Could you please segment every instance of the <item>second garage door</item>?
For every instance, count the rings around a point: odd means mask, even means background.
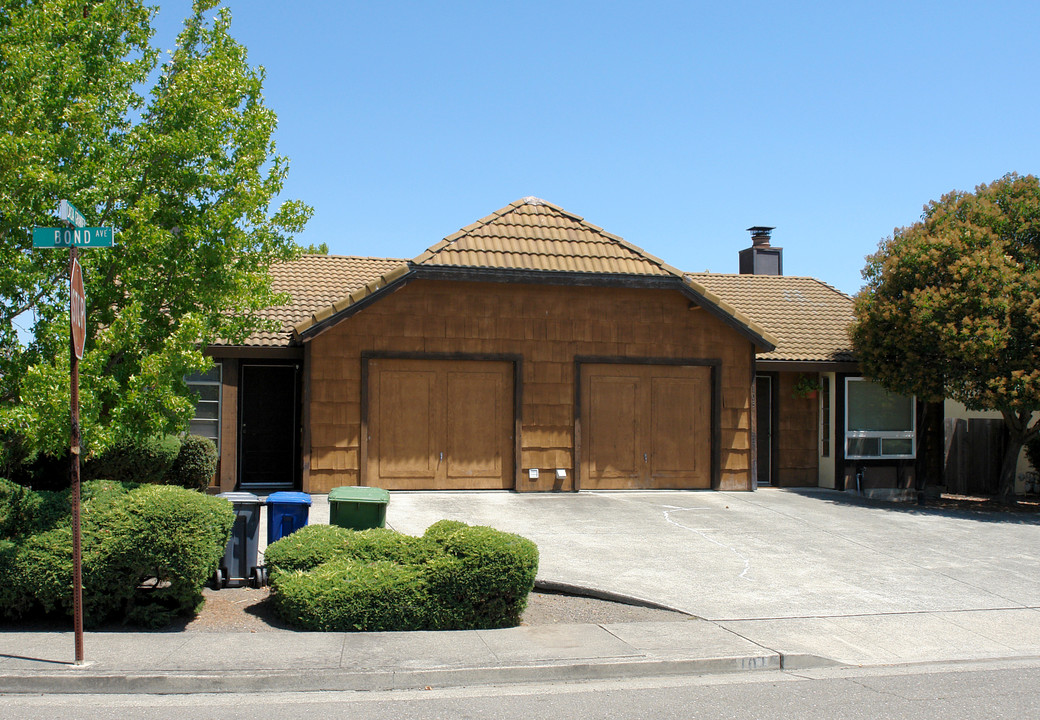
[[[696,366],[596,364],[582,364],[581,381],[582,488],[595,489],[659,488],[711,488],[711,372],[710,367]]]
[[[368,366],[368,450],[366,484],[389,489],[509,489],[514,486],[513,443],[513,366],[511,362],[455,360],[372,359]]]

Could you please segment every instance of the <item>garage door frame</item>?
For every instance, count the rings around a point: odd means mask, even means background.
[[[709,367],[711,395],[710,402],[710,429],[711,437],[710,460],[710,479],[711,489],[718,490],[721,484],[720,462],[721,454],[721,369],[722,363],[721,359],[688,358],[623,357],[576,356],[574,360],[574,435],[575,439],[574,454],[574,491],[581,490],[583,441],[582,432],[582,394],[583,380],[582,369],[585,364],[610,365],[641,365]]]
[[[361,353],[361,391],[360,395],[361,415],[359,474],[359,485],[368,485],[368,474],[369,452],[368,446],[369,428],[369,364],[371,360],[471,361],[507,362],[512,364],[513,374],[513,489],[518,488],[520,479],[521,433],[522,424],[521,411],[522,387],[522,356],[517,354],[440,353],[408,353],[381,351],[366,351]]]

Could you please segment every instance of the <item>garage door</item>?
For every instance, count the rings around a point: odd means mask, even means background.
[[[379,359],[368,362],[368,456],[366,484],[387,489],[508,489],[514,486],[513,446],[513,366],[510,362]]]
[[[709,367],[685,366],[597,364],[584,364],[581,368],[582,472],[581,487],[589,489],[668,488],[711,488],[711,376]]]

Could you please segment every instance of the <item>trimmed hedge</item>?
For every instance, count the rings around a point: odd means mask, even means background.
[[[168,435],[159,437],[128,439],[120,442],[99,456],[86,463],[83,468],[83,477],[89,479],[106,479],[118,482],[129,482],[155,484],[160,484],[173,466],[181,450],[182,442],[177,436]]]
[[[307,572],[297,571],[276,575],[275,606],[280,616],[292,625],[309,630],[328,631],[368,631],[417,630],[427,628],[425,608],[427,598],[423,590],[421,569],[416,566],[398,564],[386,561],[360,562],[341,558],[327,562]]]
[[[85,624],[94,625],[114,620],[155,627],[167,624],[177,615],[192,615],[202,603],[201,591],[224,552],[235,515],[228,501],[178,487],[126,485],[109,481],[83,483],[81,522]],[[0,613],[13,620],[28,616],[72,613],[72,527],[67,513],[47,529],[37,516],[6,528],[32,527],[31,532],[6,532],[0,543]],[[19,495],[17,507],[34,507],[34,502]],[[0,515],[17,504],[0,502]],[[63,498],[68,509],[67,492]]]
[[[518,625],[534,582],[538,564],[538,548],[526,538],[485,527],[472,527],[456,521],[441,521],[430,527],[422,537],[412,537],[384,529],[357,531],[326,525],[309,525],[267,547],[264,560],[271,573],[274,608],[285,621],[304,630],[355,631],[498,628]]]
[[[208,438],[189,434],[182,439],[179,451],[172,465],[163,478],[163,483],[201,491],[205,491],[212,481],[216,471],[218,460],[218,453],[215,444]]]

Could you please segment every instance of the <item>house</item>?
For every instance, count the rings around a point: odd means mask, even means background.
[[[905,486],[911,476],[916,408],[912,398],[898,398],[859,378],[845,330],[851,318],[851,298],[815,279],[782,276],[782,249],[770,246],[770,228],[752,227],[752,246],[740,253],[740,274],[685,273],[575,215],[537,198],[523,198],[471,224],[412,259],[308,256],[272,269],[275,288],[292,296],[290,304],[269,310],[282,329],[253,335],[242,346],[211,346],[214,371],[191,379],[202,397],[193,429],[219,442],[219,490],[297,488],[317,494],[342,485],[371,485],[391,489],[510,489],[520,491],[643,488],[753,489],[760,484],[839,487],[862,484]]]

